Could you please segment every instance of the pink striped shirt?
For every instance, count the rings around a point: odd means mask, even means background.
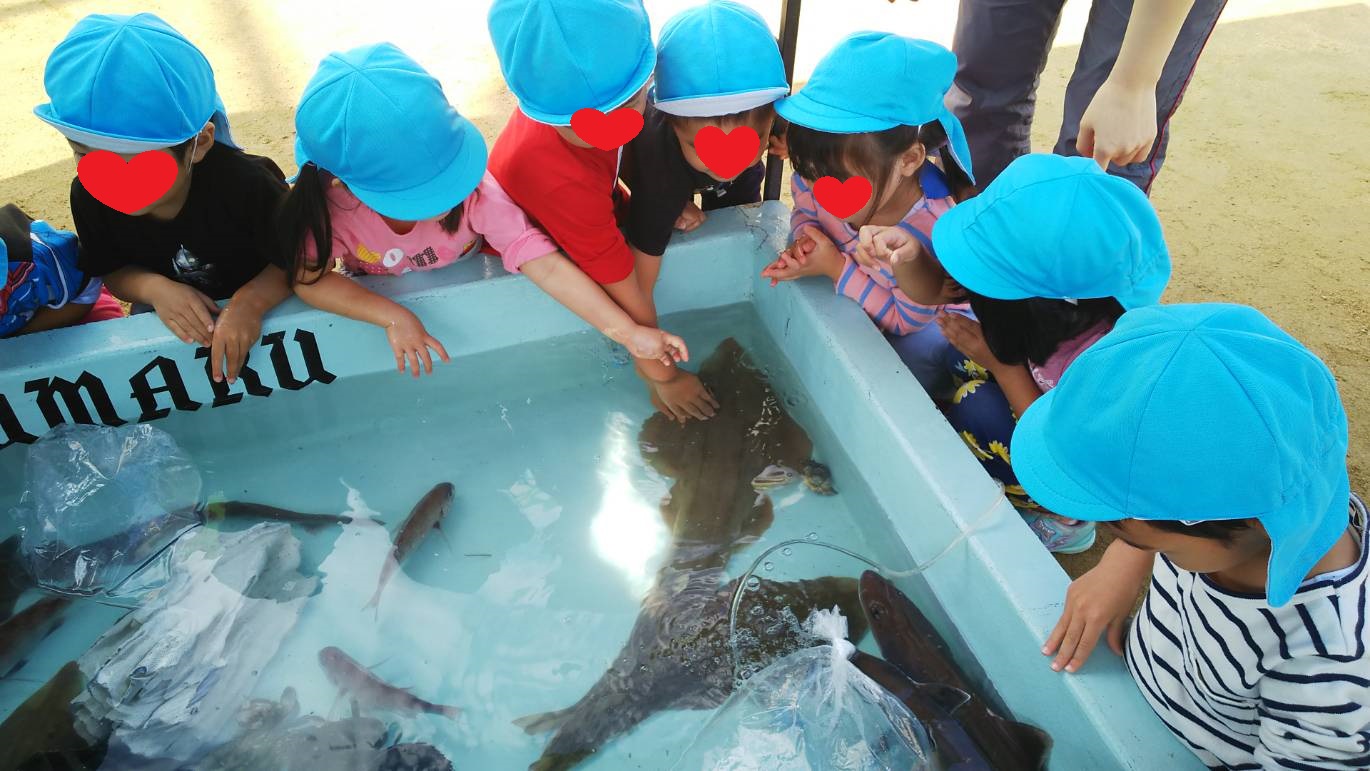
[[[794,173],[792,177],[793,208],[791,219],[791,242],[808,223],[818,226],[844,254],[845,266],[835,285],[836,291],[858,302],[882,331],[900,336],[919,331],[933,321],[937,313],[945,307],[962,309],[968,306],[928,306],[914,302],[898,289],[893,275],[886,270],[870,270],[859,265],[854,258],[859,241],[858,232],[843,220],[823,209],[815,200],[809,184]],[[930,238],[933,226],[937,219],[956,203],[941,171],[933,164],[925,163],[920,172],[920,183],[925,195],[911,207],[898,226]]]

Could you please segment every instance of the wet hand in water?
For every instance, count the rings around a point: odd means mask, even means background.
[[[394,353],[398,371],[403,372],[408,368],[416,379],[420,374],[420,366],[425,374],[432,374],[432,358],[429,353],[430,349],[438,355],[443,363],[448,363],[450,359],[442,344],[430,335],[417,317],[411,313],[407,314],[391,322],[386,331],[388,341]]]
[[[169,330],[185,343],[197,343],[208,348],[213,344],[214,318],[219,312],[217,304],[206,295],[192,287],[168,279],[157,291],[155,296],[148,298],[154,310]]]
[[[654,394],[653,403],[662,412],[683,424],[691,417],[702,420],[713,417],[719,405],[714,397],[695,374],[681,370],[669,381],[652,383]]]
[[[624,344],[631,355],[637,358],[654,359],[668,366],[673,366],[677,363],[688,361],[688,350],[683,339],[675,335],[653,327],[637,326],[627,337]]]
[[[1128,619],[1139,595],[1149,579],[1153,557],[1120,541],[1114,541],[1098,565],[1071,583],[1067,591],[1063,613],[1041,649],[1043,655],[1055,657],[1050,667],[1056,671],[1076,672],[1091,655],[1101,635],[1107,633],[1108,645],[1118,655],[1123,655],[1123,641]]]

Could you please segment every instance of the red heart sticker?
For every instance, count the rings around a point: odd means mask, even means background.
[[[571,126],[576,135],[582,140],[602,150],[615,150],[633,139],[642,129],[644,122],[642,114],[630,108],[621,107],[606,114],[593,108],[583,108],[574,113],[571,120]]]
[[[697,132],[695,139],[695,149],[700,159],[711,172],[724,179],[732,179],[748,168],[756,157],[760,146],[760,137],[754,129],[746,126],[739,126],[726,133],[718,126],[707,126]]]
[[[813,186],[813,192],[819,204],[826,210],[840,219],[844,219],[858,212],[869,200],[872,194],[872,184],[867,178],[858,176],[849,178],[844,182],[839,182],[835,177],[827,176],[816,181]]]
[[[89,153],[78,162],[78,178],[87,191],[97,200],[109,207],[125,214],[131,214],[152,204],[165,194],[175,181],[179,164],[169,153],[159,150],[146,151],[135,156],[128,162],[113,152],[101,150]]]

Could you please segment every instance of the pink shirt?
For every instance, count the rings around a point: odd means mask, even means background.
[[[409,233],[396,234],[379,214],[365,205],[344,186],[328,186],[327,191],[333,235],[333,256],[350,274],[377,274],[398,275],[414,270],[429,270],[444,267],[477,251],[485,244],[499,252],[506,270],[516,273],[522,264],[557,251],[557,245],[534,225],[487,171],[478,188],[466,199],[460,223],[455,232],[447,233],[437,221],[418,222]],[[306,256],[314,257],[315,251],[312,239],[305,239]]]
[[[857,301],[882,331],[900,336],[919,331],[931,323],[942,308],[966,309],[966,305],[944,306],[928,306],[914,302],[898,289],[893,275],[886,270],[870,270],[858,264],[853,258],[859,242],[859,233],[843,220],[823,209],[816,201],[808,184],[796,174],[792,176],[793,209],[791,219],[791,241],[807,223],[818,226],[844,254],[845,266],[835,286],[837,292]],[[926,163],[920,171],[920,180],[925,196],[914,204],[898,227],[915,230],[930,238],[933,226],[937,219],[956,203],[941,172],[934,164]]]
[[[1114,327],[1112,322],[1101,322],[1085,332],[1061,343],[1055,352],[1040,366],[1029,362],[1029,369],[1035,381],[1044,393],[1055,387],[1067,367],[1082,353],[1110,331]]]

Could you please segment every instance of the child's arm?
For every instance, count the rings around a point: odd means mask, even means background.
[[[90,312],[92,304],[84,304],[68,303],[58,308],[53,308],[45,306],[39,307],[27,324],[15,334],[27,334],[45,331],[74,325],[78,323]]]
[[[546,293],[612,340],[625,346],[634,357],[658,361],[669,368],[676,362],[688,361],[688,351],[682,339],[667,332],[637,323],[611,299],[601,286],[592,280],[561,252],[554,252],[522,264],[519,270]]]
[[[1000,361],[989,349],[979,322],[958,314],[943,312],[936,317],[945,337],[955,348],[991,373],[1002,390],[1015,416],[1021,417],[1025,410],[1041,396],[1042,392],[1026,366],[1022,364],[1008,364]]]
[[[321,271],[314,283],[297,282],[293,290],[305,302],[318,309],[375,325],[386,330],[387,338],[394,353],[398,371],[402,372],[408,367],[414,377],[420,376],[420,364],[424,373],[432,374],[432,361],[429,351],[430,347],[444,363],[451,360],[440,342],[427,333],[426,328],[414,313],[401,305],[368,289],[357,282],[333,271]]]
[[[217,304],[206,295],[189,286],[136,266],[126,266],[103,276],[104,283],[117,298],[132,303],[140,303],[151,306],[169,330],[185,343],[198,343],[205,347],[211,346],[215,315],[219,312]]]
[[[1107,549],[1097,565],[1072,582],[1067,590],[1064,611],[1041,650],[1044,655],[1055,657],[1051,667],[1056,671],[1076,672],[1090,656],[1101,635],[1107,632],[1109,646],[1118,656],[1123,654],[1123,637],[1127,620],[1136,601],[1149,579],[1155,558],[1153,553],[1135,548],[1120,540],[1115,540]]]
[[[229,383],[234,383],[250,349],[257,343],[260,335],[263,315],[292,295],[285,272],[275,265],[269,265],[237,290],[219,314],[218,320],[213,329],[210,359],[212,377],[217,383],[226,376]]]

